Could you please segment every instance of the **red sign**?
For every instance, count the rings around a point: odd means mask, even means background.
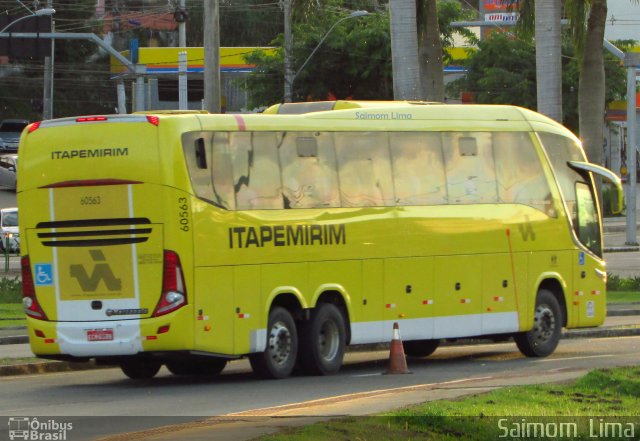
[[[484,12],[509,12],[518,10],[518,1],[512,2],[508,0],[484,0]],[[509,5],[512,3],[513,3],[510,9]]]

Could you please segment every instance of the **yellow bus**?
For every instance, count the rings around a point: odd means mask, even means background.
[[[247,356],[256,374],[277,379],[290,375],[294,368],[313,374],[329,375],[340,370],[346,345],[388,342],[398,321],[408,356],[429,356],[444,338],[513,336],[520,351],[527,356],[546,356],[556,349],[562,329],[602,325],[606,312],[606,270],[603,258],[600,208],[594,192],[593,172],[612,180],[621,196],[620,182],[610,171],[588,163],[577,137],[557,123],[530,110],[509,106],[445,105],[428,103],[340,101],[276,105],[262,114],[228,115],[176,112],[97,116],[51,120],[29,125],[21,138],[18,191],[24,299],[32,351],[39,357],[116,364],[131,378],[152,378],[164,364],[175,375],[218,374],[229,360]]]

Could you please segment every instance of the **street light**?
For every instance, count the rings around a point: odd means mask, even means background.
[[[44,8],[34,11],[31,15],[27,15],[19,18],[6,25],[0,32],[3,33],[9,28],[15,24],[23,20],[36,16],[50,16],[56,13],[55,9],[51,8]]]
[[[291,94],[293,94],[293,85],[295,80],[307,64],[323,43],[328,36],[338,24],[348,19],[372,15],[372,14],[365,10],[359,10],[353,12],[347,16],[343,17],[335,22],[328,30],[310,54],[294,74],[284,79],[289,83],[290,87]],[[284,96],[286,102],[288,97],[290,102],[291,97]]]

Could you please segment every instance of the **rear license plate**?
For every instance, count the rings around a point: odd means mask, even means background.
[[[91,342],[96,341],[113,341],[114,337],[113,329],[93,329],[87,331],[87,340]]]

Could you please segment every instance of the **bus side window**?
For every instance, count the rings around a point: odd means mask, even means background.
[[[447,204],[447,192],[440,133],[430,132],[420,132],[416,133],[389,133],[396,203],[400,206],[421,205],[434,205]]]
[[[198,197],[210,201],[214,201],[214,193],[211,178],[211,170],[201,166],[207,163],[207,157],[211,157],[211,141],[213,136],[211,132],[190,132],[183,134],[182,139],[183,150],[187,165],[193,190]]]
[[[395,202],[388,142],[388,132],[335,132],[335,142],[338,164],[338,171],[340,183],[341,207],[394,206]]]
[[[233,185],[232,160],[231,149],[229,142],[229,134],[224,132],[216,132],[214,135],[212,152],[211,157],[211,173],[213,196],[213,202],[217,205],[229,210],[236,210],[235,195]]]
[[[340,206],[336,160],[332,133],[289,132],[285,135],[279,151],[282,174],[283,194],[290,208],[307,208],[336,207]]]
[[[276,132],[238,132],[229,134],[232,159],[233,177],[236,206],[237,210],[258,209],[280,209],[284,208],[278,152],[279,139],[282,135]]]
[[[499,197],[501,202],[523,204],[533,207],[545,213],[551,217],[557,216],[553,203],[548,183],[538,156],[529,134],[525,132],[497,132],[492,134],[497,176]]]
[[[487,132],[443,132],[443,144],[449,203],[454,204],[498,203],[497,185],[491,134]]]

